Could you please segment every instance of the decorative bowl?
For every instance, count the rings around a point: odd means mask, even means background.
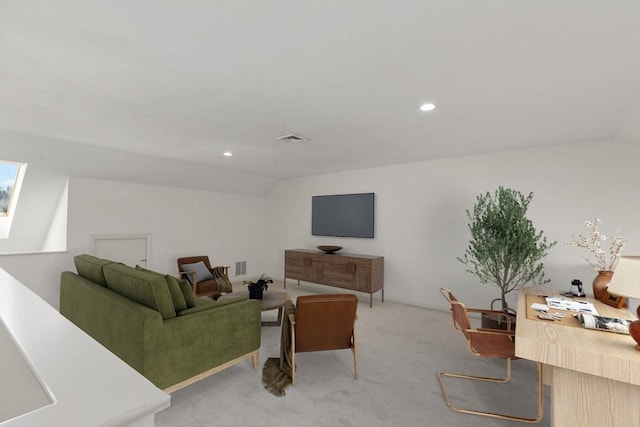
[[[336,252],[342,249],[344,247],[340,246],[326,245],[320,245],[322,246],[317,246],[317,248],[327,254],[331,254]]]

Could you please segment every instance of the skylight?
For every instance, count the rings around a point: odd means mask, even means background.
[[[18,164],[0,163],[0,215],[7,215],[10,203],[17,178],[18,170]]]
[[[0,160],[0,238],[8,238],[21,187],[24,174],[26,170],[26,164],[2,160]]]

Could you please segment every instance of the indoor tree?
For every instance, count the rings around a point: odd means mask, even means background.
[[[542,231],[537,232],[531,220],[526,217],[528,207],[533,197],[532,191],[526,196],[516,190],[500,187],[493,194],[487,192],[478,196],[472,212],[466,211],[469,222],[468,227],[472,236],[464,256],[456,258],[468,267],[466,271],[474,275],[484,284],[491,284],[500,288],[500,298],[493,301],[501,301],[503,311],[508,309],[507,294],[525,284],[540,284],[549,282],[544,275],[544,264],[540,261],[557,242],[548,242]]]

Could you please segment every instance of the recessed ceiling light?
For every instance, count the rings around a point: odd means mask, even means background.
[[[421,111],[431,111],[435,109],[436,107],[436,105],[431,103],[427,103],[420,106],[420,108]]]
[[[223,155],[227,157],[231,157],[233,154],[230,152],[224,152]]]

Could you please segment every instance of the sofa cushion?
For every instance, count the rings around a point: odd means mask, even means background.
[[[102,267],[108,288],[119,294],[159,312],[164,320],[168,319],[175,318],[176,314],[166,280],[162,275],[154,274],[143,271],[121,264],[113,264]]]
[[[190,264],[183,264],[181,269],[185,272],[194,271],[196,272],[196,281],[199,282],[207,280],[213,279],[213,276],[209,270],[206,266],[203,261],[198,262]],[[191,282],[191,275],[186,274],[188,278]]]
[[[91,255],[85,254],[74,256],[74,263],[79,276],[106,287],[106,280],[103,271],[103,266],[114,263],[112,261],[101,259]]]
[[[182,316],[195,313],[202,311],[221,307],[227,305],[235,303],[241,301],[248,299],[240,296],[241,297],[225,297],[224,299],[220,299],[216,301],[206,298],[195,298],[195,306],[176,314],[179,316]]]
[[[136,264],[136,270],[138,270],[157,275],[164,277],[167,283],[168,289],[170,293],[174,308],[176,312],[182,311],[188,308],[182,291],[178,282],[178,279],[172,276],[163,274],[152,270],[146,269]]]

